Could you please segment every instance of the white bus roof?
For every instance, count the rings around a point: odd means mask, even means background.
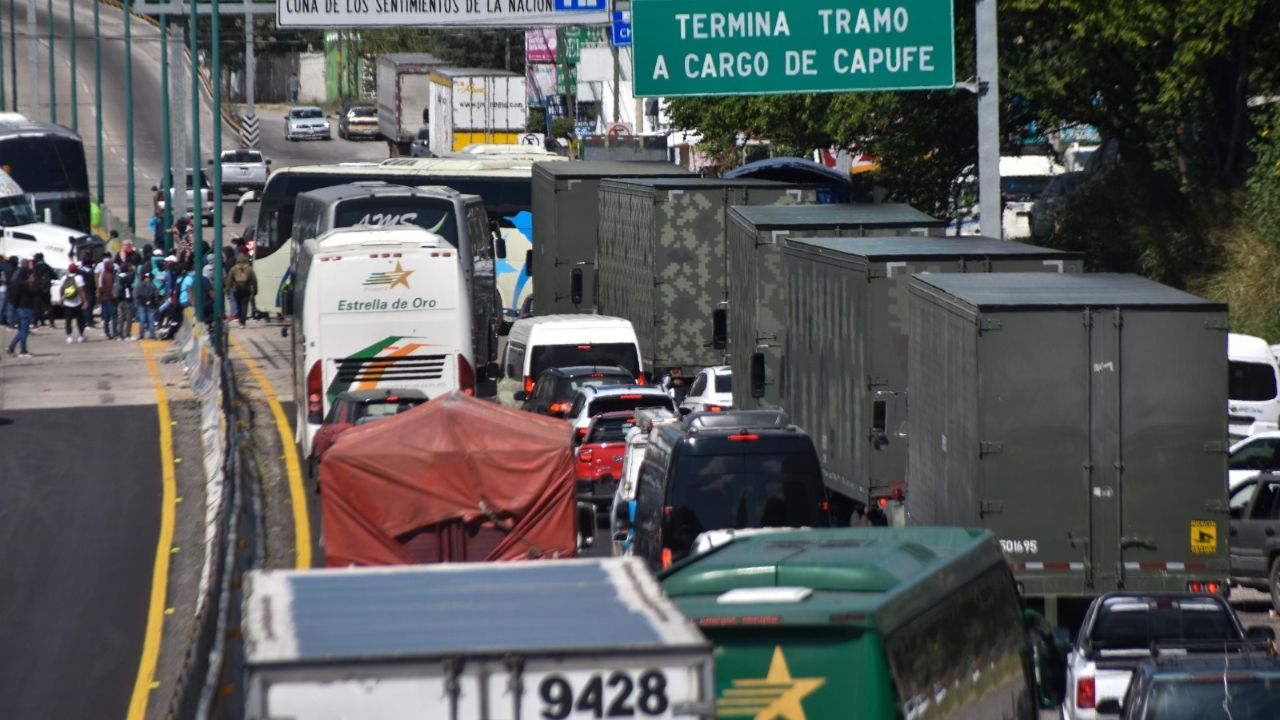
[[[359,226],[353,227],[334,228],[309,241],[325,251],[332,251],[342,248],[361,248],[373,246],[404,246],[433,248],[444,247],[453,248],[447,241],[439,235],[420,228],[399,226],[391,228],[386,227]]]
[[[390,174],[405,175],[421,175],[425,178],[487,176],[494,177],[531,178],[532,161],[524,157],[517,155],[507,158],[397,158],[378,163],[349,163],[322,165],[296,166],[278,169],[271,175],[319,175],[368,176],[372,180],[383,178]]]

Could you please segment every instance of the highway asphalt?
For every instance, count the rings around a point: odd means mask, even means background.
[[[161,473],[156,410],[153,404],[9,411],[0,410],[0,543],[6,548],[0,571],[0,677],[0,718],[125,718],[139,663],[147,620],[147,602],[160,523]]]

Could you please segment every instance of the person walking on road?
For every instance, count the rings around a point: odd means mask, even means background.
[[[16,348],[20,346],[21,351],[20,356],[24,358],[31,357],[28,351],[27,340],[30,330],[35,318],[35,310],[39,294],[36,289],[34,273],[26,268],[21,268],[9,283],[8,301],[15,310],[18,321],[18,333],[11,341],[7,348],[8,354],[13,355]]]
[[[104,334],[107,339],[115,339],[116,312],[115,281],[119,271],[115,259],[108,253],[99,263],[94,272],[100,307]]]
[[[230,287],[232,293],[238,321],[240,327],[245,327],[251,296],[256,295],[258,288],[256,276],[249,261],[247,255],[241,254],[229,273]]]
[[[85,287],[85,282],[76,263],[71,263],[68,267],[68,271],[59,288],[59,294],[62,300],[63,313],[65,320],[66,343],[73,343],[72,327],[73,317],[78,329],[78,342],[85,342],[86,315],[84,311],[88,304],[88,296]]]
[[[287,87],[290,105],[296,105],[298,101],[300,83],[297,73],[292,73],[287,82]]]
[[[139,335],[137,339],[141,340],[148,336],[153,340],[157,339],[155,319],[156,311],[160,303],[160,295],[150,272],[144,271],[139,282],[134,298],[139,324]]]
[[[47,320],[49,327],[57,327],[51,312],[51,299],[49,295],[49,290],[55,278],[53,270],[45,261],[43,253],[37,253],[33,256],[32,265],[35,286],[38,290],[38,294],[35,317],[35,324],[39,325]]]
[[[120,340],[133,341],[132,328],[134,317],[135,272],[133,263],[129,260],[125,259],[115,279],[114,292],[117,304],[116,323],[114,330],[115,337]]]

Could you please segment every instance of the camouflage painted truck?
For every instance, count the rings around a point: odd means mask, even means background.
[[[756,180],[691,178],[633,178],[600,182],[598,312],[627,318],[637,332],[644,367],[656,379],[673,369],[690,378],[703,367],[724,364],[726,345],[723,331],[715,338],[713,317],[728,299],[725,244],[728,212],[731,206],[815,203],[815,186]]]
[[[1052,707],[1062,698],[1062,659],[1048,625],[1035,613],[1024,613],[1012,575],[991,532],[953,528],[863,528],[780,531],[733,538],[728,544],[678,563],[661,576],[666,593],[715,646],[716,717],[899,720],[1036,718],[1037,706]]]
[[[982,237],[953,238],[908,236],[875,238],[787,238],[783,248],[786,283],[786,325],[789,335],[782,366],[787,396],[783,405],[794,421],[815,439],[837,520],[856,517],[877,524],[905,525],[903,498],[906,491],[907,413],[910,397],[907,374],[908,322],[908,285],[913,273],[1083,272],[1083,263],[1078,254]]]
[[[693,173],[668,163],[609,161],[572,161],[556,163],[535,163],[532,170],[533,242],[531,275],[535,287],[534,310],[537,315],[565,313],[590,313],[596,310],[597,238],[600,217],[598,193],[599,183],[604,179],[635,177],[692,177]]]
[[[730,208],[726,249],[730,293],[727,314],[729,356],[735,379],[733,384],[734,408],[748,409],[769,406],[785,406],[781,359],[786,340],[784,330],[786,280],[783,267],[782,242],[784,238],[825,236],[862,237],[914,235],[942,236],[946,223],[903,204],[825,204],[793,206],[737,206]]]
[[[912,405],[908,418],[908,523],[919,525],[953,525],[988,528],[996,534],[1029,603],[1043,607],[1050,622],[1074,628],[1090,598],[1114,589],[1196,591],[1210,582],[1228,587],[1226,472],[1227,307],[1130,274],[917,274],[910,283],[908,370]]]

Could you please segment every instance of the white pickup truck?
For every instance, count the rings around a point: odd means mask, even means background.
[[[252,149],[238,149],[221,152],[221,160],[222,183],[224,194],[232,192],[239,194],[248,190],[262,190],[270,173],[270,160],[264,158],[260,151]]]
[[[213,214],[214,202],[211,188],[212,184],[209,173],[201,168],[200,173],[200,185],[202,222],[207,225],[213,225]],[[187,167],[185,174],[185,181],[186,209],[191,213],[193,206],[193,171]],[[165,193],[160,190],[159,186],[152,186],[151,190],[155,193],[154,200],[155,209],[160,212],[164,212],[165,204]],[[170,192],[175,192],[172,188]]]

